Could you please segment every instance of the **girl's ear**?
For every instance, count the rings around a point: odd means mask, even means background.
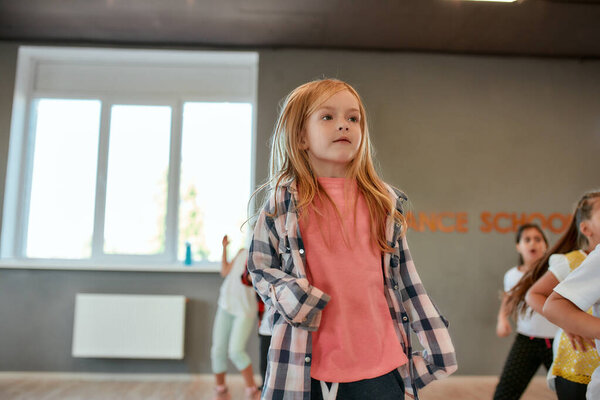
[[[300,133],[300,144],[299,148],[302,150],[308,150],[308,142],[306,137],[307,137],[305,130],[303,129]]]
[[[592,234],[591,229],[589,225],[589,221],[585,220],[587,221],[582,221],[579,226],[579,231],[587,238],[589,238],[591,235]]]

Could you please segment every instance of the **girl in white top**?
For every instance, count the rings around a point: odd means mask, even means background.
[[[596,352],[600,351],[600,203],[600,194],[598,191],[596,196],[592,197],[589,218],[581,221],[578,228],[587,238],[591,245],[596,247],[582,263],[559,284],[555,287],[553,292],[544,304],[543,311],[548,318],[567,331],[577,334],[584,338],[591,338],[596,339]],[[587,400],[600,399],[600,366],[593,371],[587,390]],[[591,306],[593,316],[586,312]]]
[[[579,267],[562,282],[554,288],[554,292],[550,296],[544,306],[544,313],[553,321],[564,329],[582,336],[595,339],[596,351],[600,354],[600,244],[582,263]],[[587,389],[587,400],[600,399],[600,366],[593,373]],[[593,316],[586,312],[591,306],[593,311]],[[597,226],[600,228],[600,219]]]
[[[230,400],[231,396],[225,384],[225,379],[228,357],[241,373],[246,384],[245,399],[250,400],[256,400],[260,398],[260,393],[255,382],[250,358],[245,349],[247,341],[255,323],[257,306],[254,290],[242,283],[242,274],[247,264],[248,253],[246,249],[240,249],[232,261],[227,262],[227,247],[229,243],[228,237],[224,236],[222,243],[223,248],[221,274],[225,279],[221,286],[217,311],[214,322],[211,352],[212,367],[216,383],[214,400]]]
[[[571,270],[576,270],[585,259],[587,255],[600,243],[600,235],[589,228],[600,216],[600,191],[594,191],[584,194],[578,202],[573,214],[573,218],[567,230],[556,243],[550,252],[551,256],[546,258],[536,269],[537,282],[528,289],[526,300],[529,306],[535,310],[542,313],[544,304],[558,283],[565,279]],[[581,400],[586,398],[587,385],[590,381],[593,372],[600,364],[600,359],[597,353],[587,350],[594,345],[587,344],[588,340],[566,330],[555,343],[554,362],[549,375],[549,386],[554,386],[559,400]]]
[[[537,370],[542,363],[548,370],[552,362],[552,349],[551,342],[558,328],[536,312],[529,312],[517,314],[517,335],[507,358],[497,387],[494,396],[495,400],[519,399]],[[547,240],[541,228],[535,224],[525,224],[519,227],[516,237],[516,248],[520,258],[519,265],[509,270],[504,276],[504,293],[498,317],[496,330],[498,337],[507,337],[512,330],[508,317],[516,310],[509,308],[510,300],[513,295],[511,291],[526,273],[532,270],[544,255],[547,249]]]

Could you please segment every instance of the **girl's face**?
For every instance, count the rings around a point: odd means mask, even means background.
[[[536,262],[543,256],[547,249],[547,246],[542,235],[538,229],[534,228],[527,228],[522,233],[519,241],[516,246],[518,252],[522,257],[525,264],[530,265]]]
[[[344,177],[349,164],[357,154],[362,138],[362,132],[360,122],[360,115],[358,99],[346,89],[335,94],[322,104],[308,117],[302,134],[301,149],[306,150],[313,170],[318,177]]]
[[[590,200],[593,204],[591,213],[591,217],[587,220],[580,223],[580,229],[581,233],[587,237],[589,245],[588,247],[588,251],[592,251],[600,242],[600,197],[597,197]]]

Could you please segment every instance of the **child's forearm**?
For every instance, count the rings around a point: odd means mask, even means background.
[[[500,307],[497,317],[497,322],[500,323],[509,323],[509,319],[508,318],[509,316],[507,312],[507,303],[508,299],[505,293],[503,296]]]
[[[222,277],[224,277],[228,275],[231,269],[233,264],[227,261],[227,244],[223,243],[222,258],[221,270],[220,273]]]
[[[503,322],[509,323],[510,322],[508,317],[501,309],[499,313],[498,312],[497,321],[498,323]]]
[[[537,292],[532,292],[531,290],[527,292],[525,299],[527,304],[535,311],[540,314],[544,315],[543,310],[544,305],[547,298],[545,295]]]
[[[543,310],[544,304],[548,297],[553,292],[553,288],[559,283],[558,280],[552,272],[546,271],[544,275],[533,284],[529,289],[525,297],[526,303],[536,312],[543,315]]]
[[[508,299],[505,293],[503,296],[499,312],[498,313],[496,329],[496,333],[498,337],[505,337],[509,335],[512,330],[508,316],[507,311],[507,301]]]
[[[580,309],[567,299],[555,292],[553,292],[548,298],[543,308],[543,312],[547,319],[567,331],[587,338],[591,338],[600,339],[600,319],[595,317]]]
[[[498,314],[498,320],[502,320],[507,319],[508,315],[507,310],[507,304],[508,298],[506,294],[507,293],[503,293],[500,308]]]

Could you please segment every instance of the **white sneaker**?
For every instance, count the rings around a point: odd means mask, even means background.
[[[244,400],[260,400],[261,395],[261,391],[259,391],[257,387],[253,387],[251,388],[247,388],[245,389],[245,393]]]
[[[231,395],[228,390],[229,389],[225,386],[221,387],[215,387],[214,389],[215,395],[212,400],[231,400]]]

